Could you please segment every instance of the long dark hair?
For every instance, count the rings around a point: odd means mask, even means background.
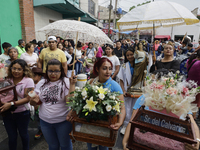
[[[50,80],[48,76],[48,66],[51,65],[58,65],[60,67],[61,73],[59,80],[62,82],[62,87],[63,85],[64,84],[67,89],[69,89],[66,85],[65,81],[64,83],[64,77],[65,79],[66,75],[62,66],[61,62],[60,61],[56,59],[53,59],[51,60],[47,63],[45,77],[44,75],[45,81],[45,83],[40,87],[42,88],[47,84],[51,83],[50,82]],[[63,91],[63,90],[61,87],[61,96]]]
[[[107,55],[106,52],[106,48],[109,47],[113,50],[112,53],[112,55],[115,55],[113,46],[109,44],[106,44],[105,49],[105,55]]]
[[[200,58],[200,48],[196,53],[192,54],[189,58],[188,64],[190,64],[193,60],[197,58],[197,57]]]
[[[135,52],[134,48],[133,47],[129,47],[125,53],[124,57],[125,55],[125,58],[124,63],[128,62],[128,60],[126,56],[127,52],[130,51],[133,53]],[[133,62],[133,67],[135,63],[136,62]]]

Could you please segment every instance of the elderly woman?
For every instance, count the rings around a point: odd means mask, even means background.
[[[17,59],[18,59],[18,54],[19,54],[17,49],[14,47],[10,47],[8,50],[8,54],[10,57],[10,59],[6,60],[5,63],[6,63],[5,66],[8,67],[11,63],[12,62]]]
[[[34,45],[31,43],[27,43],[25,47],[26,52],[22,54],[21,53],[20,59],[21,59],[25,60],[29,67],[31,67],[31,68],[37,65],[38,60],[38,56],[35,52],[34,54]]]
[[[175,72],[180,69],[180,64],[178,60],[174,60],[173,53],[174,55],[174,46],[172,42],[168,42],[164,47],[164,52],[163,50],[164,56],[164,58],[160,60],[155,62],[151,67],[150,72],[154,72],[155,70],[164,69],[165,69],[169,71]]]

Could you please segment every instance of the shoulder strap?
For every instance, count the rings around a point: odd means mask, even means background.
[[[86,55],[87,57],[92,49],[90,49],[89,53],[88,51],[88,47],[87,50]]]
[[[189,71],[193,65],[197,60],[195,60],[190,66],[187,71],[188,73]]]

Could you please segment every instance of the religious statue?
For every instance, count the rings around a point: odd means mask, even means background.
[[[142,92],[141,89],[142,85],[143,87],[144,80],[146,76],[148,63],[148,58],[145,51],[143,49],[143,44],[141,42],[135,47],[135,51],[134,55],[135,61],[134,72],[132,78],[132,82],[130,88],[129,87],[128,92],[133,92],[133,93],[137,92],[141,93]]]

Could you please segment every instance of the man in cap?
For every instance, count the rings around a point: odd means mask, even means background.
[[[187,47],[188,51],[187,53],[189,56],[193,54],[192,53],[196,50],[193,49],[193,44],[191,43],[189,43]]]
[[[56,59],[60,61],[61,62],[65,72],[66,75],[67,73],[67,60],[64,52],[61,50],[57,48],[57,41],[55,36],[49,36],[48,39],[48,44],[50,46],[46,48],[42,50],[42,51],[39,56],[38,68],[42,68],[43,65],[43,71],[45,74],[46,70],[46,66],[49,60],[54,59]]]

